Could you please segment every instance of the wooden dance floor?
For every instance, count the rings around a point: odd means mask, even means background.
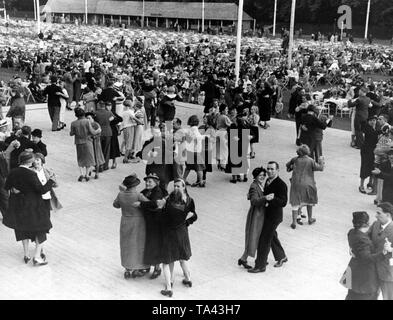
[[[228,176],[214,168],[214,172],[208,175],[206,189],[189,189],[190,196],[194,198],[199,218],[189,229],[193,256],[189,263],[193,285],[192,289],[181,285],[182,273],[179,263],[175,265],[174,299],[209,299],[213,300],[230,299],[343,299],[347,291],[339,284],[339,280],[349,261],[349,256],[346,235],[351,226],[352,212],[358,210],[367,210],[374,221],[375,211],[373,197],[358,193],[360,157],[359,151],[349,147],[350,133],[333,129],[326,129],[323,146],[326,163],[325,172],[316,174],[319,202],[315,209],[316,224],[312,226],[305,224],[294,230],[290,229],[291,213],[289,204],[285,209],[283,222],[278,229],[278,234],[289,260],[282,268],[273,268],[274,260],[270,253],[268,267],[266,273],[250,274],[236,264],[244,249],[244,230],[249,203],[246,196],[252,178],[249,174],[249,183],[230,184]],[[76,181],[79,175],[73,138],[69,136],[69,123],[75,119],[73,112],[66,111],[67,128],[60,132],[51,132],[48,113],[45,105],[28,106],[26,124],[43,130],[43,141],[48,147],[47,166],[54,169],[58,177],[59,185],[56,192],[65,209],[52,214],[53,229],[49,233],[45,248],[49,264],[41,267],[33,267],[32,263],[24,265],[22,244],[15,242],[14,231],[0,224],[0,299],[167,299],[159,293],[164,287],[163,275],[152,281],[148,277],[125,280],[120,262],[119,237],[120,211],[111,206],[118,192],[118,186],[126,175],[136,172],[141,179],[144,175],[145,164],[123,164],[119,158],[117,169],[104,172],[99,179],[81,183]],[[251,163],[251,169],[266,164],[270,160],[277,160],[281,167],[280,176],[289,184],[289,175],[285,169],[285,163],[295,155],[295,123],[273,119],[268,130],[260,130],[260,142],[256,147],[256,158]],[[178,116],[186,123],[187,117],[193,114],[202,115],[202,107],[191,105],[177,107]],[[193,172],[188,179],[194,181],[196,176]]]

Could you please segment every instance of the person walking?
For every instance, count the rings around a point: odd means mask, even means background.
[[[59,121],[61,104],[60,99],[60,95],[63,95],[62,90],[57,84],[58,79],[56,76],[52,76],[51,79],[51,84],[44,89],[43,94],[43,95],[48,97],[48,110],[49,114],[52,124],[52,131],[60,131]]]
[[[46,235],[52,227],[50,219],[50,208],[48,204],[44,202],[42,195],[50,191],[55,183],[53,176],[50,176],[46,184],[42,185],[36,173],[31,168],[34,161],[34,153],[25,151],[19,155],[19,167],[11,170],[6,180],[4,188],[10,191],[9,206],[6,214],[3,220],[3,224],[9,228],[14,229],[17,241],[22,241],[24,252],[24,261],[26,264],[31,260],[29,252],[29,241],[35,241],[36,246],[33,260],[34,266],[40,266],[45,265],[49,262],[41,254],[43,244],[47,239]]]
[[[125,279],[139,277],[145,275],[142,270],[146,269],[146,265],[144,263],[144,259],[146,235],[146,230],[144,214],[140,208],[139,208],[132,205],[140,199],[140,195],[136,188],[140,183],[140,181],[135,173],[133,173],[125,178],[121,184],[125,187],[125,191],[120,191],[113,203],[114,208],[120,208],[122,215],[120,225],[120,242],[121,264],[125,269],[124,276]]]
[[[161,295],[172,297],[173,293],[174,275],[174,262],[179,261],[183,272],[184,278],[182,284],[188,287],[192,287],[192,283],[189,269],[188,262],[192,254],[188,231],[188,226],[197,220],[194,200],[188,194],[184,180],[178,178],[174,183],[174,190],[169,196],[164,208],[163,223],[163,242],[162,246],[163,264],[163,268],[166,284],[166,289],[161,291]]]
[[[266,180],[266,169],[262,167],[256,167],[252,173],[254,180],[250,187],[246,198],[249,200],[251,205],[247,215],[247,218],[245,230],[245,249],[240,259],[238,259],[238,265],[248,269],[252,268],[247,262],[248,256],[255,257],[256,253],[264,222],[265,216],[265,209],[266,201],[264,195],[264,187]]]
[[[314,171],[324,171],[324,162],[323,158],[320,158],[318,163],[310,157],[310,150],[308,146],[303,144],[297,150],[297,157],[291,159],[286,165],[288,173],[292,171],[290,194],[290,203],[292,207],[292,221],[291,228],[296,230],[296,222],[301,225],[303,224],[301,220],[301,215],[300,211],[303,206],[307,206],[308,222],[310,225],[316,222],[316,219],[312,217],[313,210],[313,206],[318,203],[317,190],[314,175]]]
[[[264,194],[266,202],[265,219],[258,244],[257,253],[257,257],[255,261],[255,267],[247,271],[251,273],[258,273],[266,271],[267,259],[271,248],[276,262],[273,267],[282,267],[288,260],[284,250],[278,238],[276,229],[283,220],[283,209],[287,203],[287,186],[283,180],[279,176],[279,167],[278,163],[274,161],[270,161],[267,166],[267,172],[268,178],[265,185]]]

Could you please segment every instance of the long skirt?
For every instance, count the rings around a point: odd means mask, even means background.
[[[223,166],[227,164],[228,156],[228,144],[227,131],[225,130],[219,130],[215,133],[217,133],[217,139],[216,146],[217,154],[217,158]]]
[[[94,152],[92,141],[87,141],[86,143],[82,144],[77,144],[76,147],[77,158],[78,166],[81,167],[90,167],[95,165]]]
[[[134,140],[135,130],[136,126],[131,126],[123,129],[123,133],[125,150],[127,151],[131,151],[133,150],[133,146]]]
[[[95,157],[96,166],[100,166],[104,164],[105,163],[105,159],[103,155],[101,143],[99,136],[93,138],[94,155]]]
[[[121,260],[121,264],[124,268],[132,270],[138,269],[142,269],[146,268],[146,266],[143,261],[144,261],[145,244],[146,236],[145,220],[143,216],[137,217],[132,217],[122,216],[120,226],[120,242]]]
[[[360,153],[361,155],[361,160],[360,177],[361,179],[365,179],[371,175],[371,172],[374,168],[374,154],[372,150],[364,150],[362,149]]]
[[[143,125],[138,125],[135,127],[134,136],[133,148],[132,150],[135,154],[141,151],[143,146]]]

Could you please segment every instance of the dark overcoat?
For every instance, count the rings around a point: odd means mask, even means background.
[[[7,190],[16,189],[20,192],[19,193],[11,192],[10,194],[8,210],[3,220],[4,225],[15,230],[35,232],[38,231],[48,231],[52,226],[50,219],[50,215],[49,206],[47,206],[42,198],[42,194],[50,191],[54,183],[51,179],[46,184],[42,185],[36,173],[29,169],[22,167],[17,167],[19,168],[12,169],[6,180],[4,188]]]

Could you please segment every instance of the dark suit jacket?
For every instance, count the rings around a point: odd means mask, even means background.
[[[371,240],[366,233],[364,233],[356,229],[351,229],[348,234],[348,242],[352,252],[354,255],[349,262],[349,266],[351,269],[351,289],[357,293],[366,294],[374,293],[378,291],[378,278],[376,266],[376,261],[384,258],[382,251],[374,253],[375,252],[373,244]]]
[[[104,109],[98,109],[96,112],[96,121],[98,122],[101,127],[101,136],[104,137],[104,136],[111,137],[113,133],[110,125],[110,121],[109,119],[113,116],[112,112]]]
[[[60,107],[61,105],[59,96],[55,94],[58,92],[62,93],[62,91],[60,87],[55,84],[51,84],[44,89],[43,94],[44,96],[48,95],[48,107]]]
[[[288,189],[286,183],[279,177],[275,178],[269,185],[265,185],[264,195],[274,194],[274,199],[270,201],[267,201],[267,205],[266,209],[265,218],[274,221],[278,222],[282,222],[283,218],[283,209],[286,205],[288,200]]]
[[[388,225],[382,232],[381,229],[381,224],[379,221],[375,221],[369,230],[369,236],[373,244],[374,248],[373,254],[374,253],[382,252],[384,247],[385,239],[386,238],[393,243],[393,222]],[[383,257],[383,259],[378,260],[376,264],[378,278],[383,281],[388,281],[393,282],[393,266],[389,266],[389,260],[393,255],[389,253]]]

